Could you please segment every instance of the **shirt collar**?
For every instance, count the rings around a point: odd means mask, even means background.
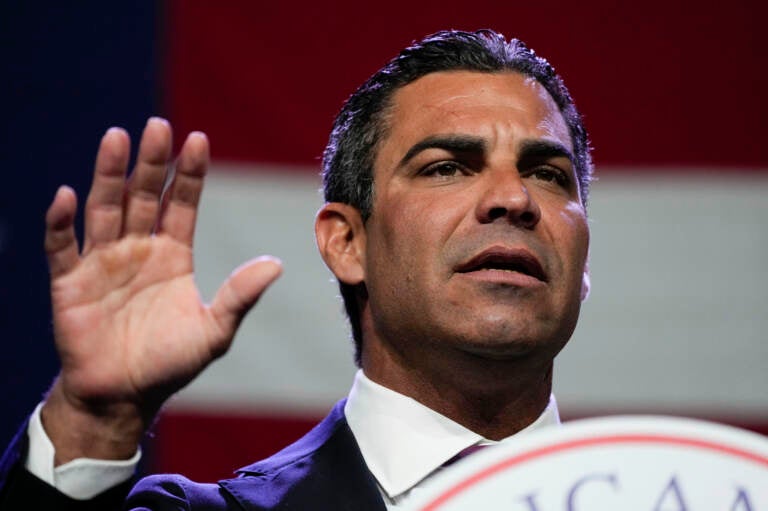
[[[356,375],[344,410],[347,421],[369,469],[386,495],[392,499],[408,491],[454,456],[467,447],[477,444],[491,444],[496,442],[488,440],[411,398],[384,387],[370,380],[359,370]],[[552,396],[541,416],[518,434],[548,425],[560,423],[556,401]]]

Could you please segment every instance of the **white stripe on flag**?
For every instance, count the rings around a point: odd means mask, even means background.
[[[591,265],[593,288],[572,341],[556,362],[556,394],[566,410],[655,409],[692,409],[768,419],[768,313],[768,228],[768,177],[765,173],[669,172],[640,168],[627,172],[604,172],[594,185],[589,209],[592,233]],[[207,298],[234,267],[249,258],[268,252],[283,259],[286,272],[244,322],[232,351],[175,399],[173,406],[233,410],[275,410],[285,413],[322,414],[334,400],[346,395],[353,374],[352,349],[336,288],[314,245],[313,217],[321,202],[317,173],[250,167],[218,166],[212,171],[204,195],[195,251],[199,284]]]

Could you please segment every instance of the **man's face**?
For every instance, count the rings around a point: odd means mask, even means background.
[[[369,295],[363,321],[367,321],[365,345],[379,341],[407,356],[408,349],[456,349],[493,358],[516,357],[536,350],[555,355],[570,337],[579,313],[588,247],[589,232],[571,156],[573,149],[567,126],[554,101],[537,81],[515,73],[491,74],[461,71],[429,74],[395,92],[385,138],[381,141],[374,166],[374,199],[372,213],[365,225],[364,281]]]

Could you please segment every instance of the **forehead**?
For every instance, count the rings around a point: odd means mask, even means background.
[[[560,143],[572,150],[572,143],[566,122],[553,99],[543,86],[534,79],[515,72],[484,73],[471,71],[447,71],[428,74],[401,88],[393,96],[387,122],[387,135],[382,147],[406,145],[423,137],[444,133],[461,133],[483,137],[492,142],[511,142],[524,139],[549,139]]]

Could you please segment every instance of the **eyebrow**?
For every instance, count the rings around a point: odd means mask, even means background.
[[[454,153],[467,153],[484,154],[486,147],[485,141],[482,138],[468,135],[434,135],[426,138],[413,145],[406,153],[399,163],[400,168],[406,164],[418,154],[428,149],[440,149]]]
[[[525,140],[520,144],[518,161],[533,159],[539,160],[558,157],[566,157],[572,164],[574,161],[574,157],[571,151],[564,145],[558,142],[547,140]]]

